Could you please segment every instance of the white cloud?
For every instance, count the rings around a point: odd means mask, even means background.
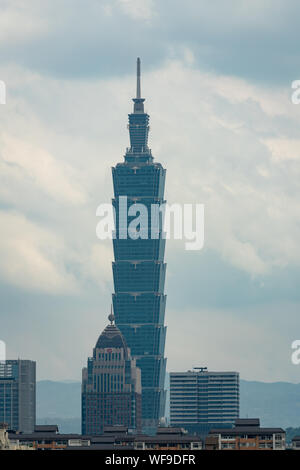
[[[0,21],[0,38],[1,42],[7,42],[11,45],[15,43],[33,38],[37,38],[47,32],[48,26],[47,21],[39,15],[37,14],[36,7],[36,2],[24,2],[21,0],[15,0],[11,1],[1,0],[0,5],[1,10]]]
[[[288,96],[279,89],[274,91],[271,101],[269,89],[248,84],[244,81],[228,77],[219,77],[188,68],[177,62],[173,62],[146,77],[146,86],[151,98],[151,118],[154,155],[167,166],[167,195],[171,202],[200,202],[205,204],[206,229],[205,245],[217,252],[229,263],[253,275],[271,274],[273,266],[299,265],[300,251],[296,244],[299,233],[298,221],[300,188],[297,182],[300,169],[298,161],[291,166],[275,159],[264,141],[266,135],[289,134],[291,128],[299,126],[300,118],[298,113],[290,114],[291,107]],[[289,156],[296,155],[297,145],[295,141],[289,148]],[[278,124],[278,115],[283,117],[282,123]]]
[[[0,211],[1,236],[0,253],[1,262],[0,267],[0,276],[6,282],[18,287],[50,293],[75,293],[78,289],[78,285],[72,273],[69,273],[64,264],[66,256],[64,244],[58,237],[26,219],[23,215],[13,212]]]
[[[130,16],[135,19],[140,19],[147,20],[151,19],[154,13],[154,4],[153,0],[117,0],[119,5],[120,5],[124,12]]]
[[[270,150],[275,160],[279,160],[300,159],[300,139],[276,138],[272,138],[270,139],[265,139],[264,142]]]
[[[288,125],[296,128],[300,122],[300,113],[290,105],[289,97],[278,88],[272,93],[266,88],[252,85],[240,79],[218,76],[191,68],[184,62],[170,61],[160,69],[142,75],[142,88],[151,117],[151,129],[150,142],[155,158],[167,167],[166,191],[170,202],[199,202],[205,204],[206,224],[205,245],[215,251],[229,263],[252,275],[271,275],[273,266],[300,265],[299,230],[296,220],[299,212],[298,162],[295,158],[299,141],[283,137],[290,132]],[[130,98],[134,91],[134,69],[131,77],[110,80],[76,81],[46,79],[19,69],[11,91],[11,100],[2,118],[2,142],[0,153],[3,157],[1,194],[4,200],[30,213],[34,207],[35,212],[51,213],[53,224],[56,216],[61,235],[68,233],[70,246],[76,237],[83,240],[77,255],[82,258],[81,267],[89,258],[88,253],[93,251],[95,222],[92,218],[99,203],[109,201],[112,195],[110,166],[121,160],[128,138],[126,128],[126,114],[131,109]],[[73,204],[74,212],[68,217],[68,223],[85,218],[85,224],[79,224],[76,236],[61,222],[64,204]],[[53,214],[53,206],[39,207],[38,203],[43,192],[55,201],[57,215]],[[283,153],[293,159],[293,167],[273,155]],[[15,197],[17,187],[24,189],[24,199],[18,203]],[[16,75],[14,69],[6,69],[7,74]],[[281,124],[278,120],[278,116],[284,118]],[[94,271],[87,267],[86,273]],[[274,137],[280,132],[280,139]],[[64,126],[64,134],[59,132]]]
[[[1,147],[0,154],[3,160],[2,164],[4,172],[9,172],[12,179],[15,168],[15,178],[20,178],[21,173],[29,183],[38,187],[39,191],[45,192],[56,200],[73,204],[83,204],[85,201],[85,195],[79,186],[73,183],[74,177],[73,172],[70,166],[63,162],[58,163],[55,159],[46,149],[37,147],[33,144],[22,140],[7,134],[2,134],[0,143]]]

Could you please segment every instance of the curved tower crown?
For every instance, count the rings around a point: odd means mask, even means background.
[[[96,344],[95,349],[114,348],[123,348],[125,351],[125,356],[127,356],[127,345],[123,335],[119,329],[114,323],[115,318],[113,313],[112,306],[111,308],[111,312],[108,318],[110,322],[103,331],[100,335],[98,339]]]
[[[113,348],[123,348],[127,353],[127,347],[126,342],[121,332],[115,325],[111,324],[110,323],[103,331],[100,335],[97,341],[96,345],[96,349]]]

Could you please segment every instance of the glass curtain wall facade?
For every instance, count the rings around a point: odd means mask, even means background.
[[[113,204],[116,216],[115,236],[113,242],[114,253],[113,272],[114,285],[113,304],[116,324],[123,334],[137,365],[141,370],[142,384],[142,425],[144,432],[154,433],[160,418],[164,415],[165,399],[164,385],[166,364],[164,356],[166,329],[164,322],[166,299],[164,292],[166,265],[164,261],[165,241],[162,237],[162,220],[151,215],[151,205],[155,204],[158,208],[164,201],[165,170],[160,163],[154,163],[152,153],[148,146],[149,116],[144,110],[144,101],[140,93],[140,62],[138,58],[137,67],[137,97],[133,99],[134,105],[133,113],[129,114],[129,122],[130,148],[127,148],[123,163],[119,163],[112,169],[114,192]],[[141,231],[140,237],[133,239],[128,236],[128,227],[136,216],[122,216],[122,203],[126,210],[133,205],[134,211],[138,209],[138,204],[142,204],[148,208],[147,230]]]

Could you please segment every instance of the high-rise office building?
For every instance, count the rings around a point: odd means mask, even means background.
[[[17,359],[19,360],[7,360],[0,363],[0,422],[7,424],[8,429],[26,433],[30,433],[34,431],[36,416],[36,365],[35,361]]]
[[[82,434],[95,435],[102,434],[106,426],[125,426],[134,430],[140,430],[141,424],[141,373],[135,362],[131,357],[130,351],[122,334],[114,323],[114,317],[111,313],[109,317],[110,323],[99,337],[93,352],[93,356],[88,359],[87,368],[83,368],[82,381]]]
[[[181,426],[193,433],[206,434],[211,428],[232,427],[239,416],[239,373],[235,372],[217,372],[207,371],[207,368],[199,368],[192,371],[184,372],[174,372],[170,373],[170,422],[171,426]]]
[[[164,201],[165,170],[160,163],[154,163],[152,153],[148,146],[149,116],[144,110],[144,100],[141,96],[140,79],[140,60],[137,59],[137,95],[133,100],[134,106],[133,113],[129,114],[129,122],[130,148],[127,148],[123,163],[119,163],[112,169],[114,190],[113,204],[116,212],[116,229],[113,243],[115,260],[113,266],[114,290],[113,301],[116,324],[122,332],[142,374],[142,427],[145,432],[155,432],[160,418],[164,415],[165,399],[164,385],[166,364],[164,356],[166,329],[164,322],[166,299],[164,289],[166,266],[164,262],[165,240],[162,235],[162,219],[157,220],[151,212],[151,205],[160,206]],[[128,234],[130,224],[135,217],[129,215],[139,210],[141,204],[148,209],[148,230],[144,227],[139,237],[135,239]],[[134,209],[124,218],[121,214],[123,203],[125,210]]]

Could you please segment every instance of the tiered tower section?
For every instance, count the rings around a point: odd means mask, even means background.
[[[165,401],[165,393],[164,386],[166,363],[164,356],[166,329],[164,322],[166,299],[164,289],[166,266],[164,262],[165,240],[162,236],[162,218],[151,220],[151,205],[161,205],[164,201],[165,170],[160,163],[154,163],[151,151],[148,147],[149,116],[144,110],[144,100],[141,96],[140,87],[140,59],[137,59],[137,96],[133,99],[134,111],[129,116],[130,148],[127,148],[124,162],[118,164],[112,169],[114,190],[113,204],[116,212],[116,230],[113,242],[114,252],[113,272],[114,284],[113,304],[116,324],[124,336],[138,367],[141,369],[142,383],[142,427],[145,432],[155,432],[160,418],[164,415]],[[146,238],[131,239],[127,232],[128,226],[135,217],[128,216],[125,223],[119,214],[122,196],[127,196],[127,209],[134,204],[142,204],[148,208],[148,233]]]

